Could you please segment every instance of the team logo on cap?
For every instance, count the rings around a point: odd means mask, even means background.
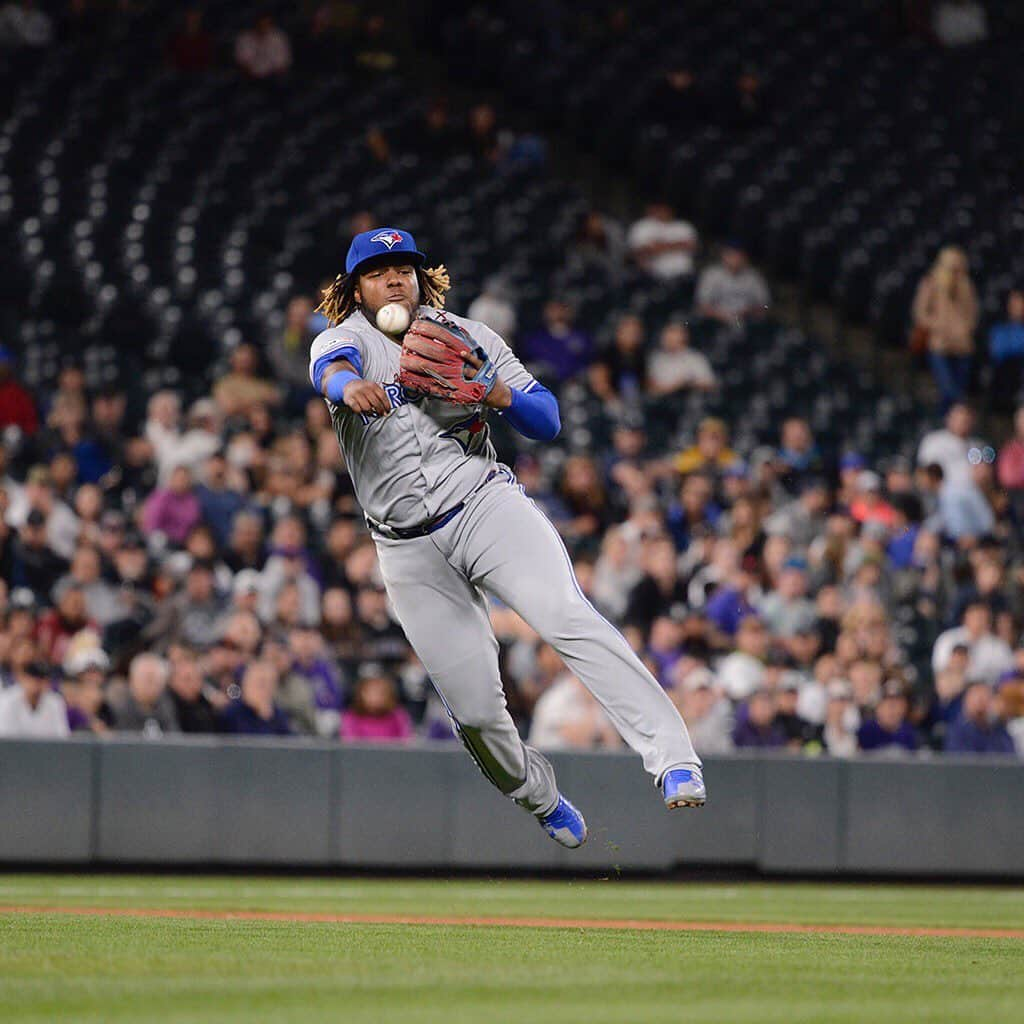
[[[403,240],[402,235],[396,231],[380,231],[369,239],[373,242],[377,242],[387,247],[389,251]]]

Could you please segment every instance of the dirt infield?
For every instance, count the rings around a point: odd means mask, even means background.
[[[263,921],[295,923],[366,924],[389,924],[566,929],[595,929],[651,931],[795,934],[823,934],[877,936],[1006,939],[1024,940],[1024,929],[942,927],[903,927],[831,924],[812,925],[791,923],[633,920],[625,919],[588,919],[511,916],[481,916],[475,917],[387,914],[338,914],[328,913],[150,908],[113,908],[60,906],[0,905],[0,914],[123,917],[232,921]]]

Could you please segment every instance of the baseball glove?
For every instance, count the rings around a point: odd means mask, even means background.
[[[458,325],[422,317],[415,319],[404,335],[398,382],[404,387],[441,398],[456,404],[471,405],[482,403],[494,386],[497,378],[497,371],[486,352]]]

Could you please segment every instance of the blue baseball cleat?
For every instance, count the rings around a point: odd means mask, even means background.
[[[565,848],[579,848],[587,839],[587,828],[583,815],[566,799],[559,794],[558,802],[552,811],[546,815],[538,817],[538,821],[545,832],[554,840]]]
[[[685,768],[669,769],[662,778],[661,786],[666,806],[669,810],[683,807],[703,807],[706,801],[706,791],[700,767],[692,765]]]

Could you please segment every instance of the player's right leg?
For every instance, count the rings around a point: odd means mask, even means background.
[[[430,536],[408,540],[375,538],[384,582],[396,614],[408,638],[442,698],[463,743],[485,777],[503,793],[539,817],[548,834],[564,845],[579,846],[586,829],[574,838],[561,831],[565,814],[551,765],[538,751],[524,744],[507,709],[498,666],[498,646],[492,630],[484,598],[472,584],[449,564]]]
[[[626,742],[642,756],[646,768],[660,788],[668,808],[703,805],[705,798],[701,764],[679,712],[618,630],[598,613],[579,589],[569,557],[555,527],[532,502],[511,484],[496,484],[481,493],[456,522],[466,573],[515,611],[552,646],[595,697]]]

